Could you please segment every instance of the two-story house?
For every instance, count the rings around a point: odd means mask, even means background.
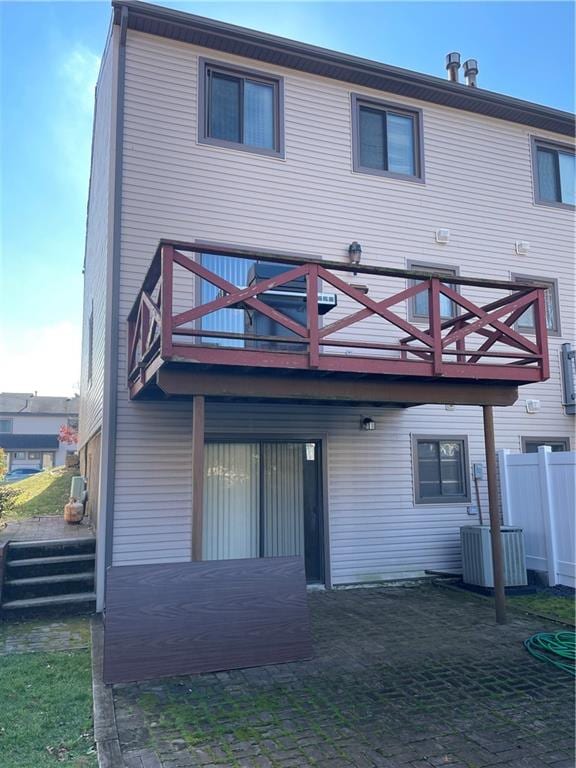
[[[524,451],[549,441],[558,449],[570,449],[575,419],[565,413],[561,383],[561,347],[574,340],[574,116],[477,87],[475,62],[467,62],[465,80],[453,55],[446,80],[131,0],[113,0],[113,19],[97,86],[86,248],[80,439],[93,500],[97,496],[97,596],[100,610],[108,597],[107,631],[116,632],[117,607],[139,632],[140,642],[124,643],[132,656],[150,641],[141,616],[163,616],[158,626],[186,613],[186,601],[212,594],[225,622],[231,605],[262,606],[286,617],[299,602],[304,583],[330,586],[403,579],[460,566],[459,528],[496,514],[493,447]],[[199,609],[211,644],[225,629],[211,625],[210,610]]]
[[[22,468],[43,469],[65,465],[67,453],[76,450],[76,445],[67,443],[59,439],[61,427],[70,427],[76,431],[78,427],[79,397],[40,396],[34,393],[0,393],[0,445],[7,457],[7,470]]]

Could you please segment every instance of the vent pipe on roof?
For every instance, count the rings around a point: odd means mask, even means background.
[[[448,71],[448,79],[453,82],[459,82],[460,57],[461,59],[460,53],[456,52],[452,52],[446,55],[446,68]]]
[[[464,64],[464,74],[467,81],[467,85],[470,87],[476,87],[477,83],[478,65],[477,60],[473,59],[468,59]]]

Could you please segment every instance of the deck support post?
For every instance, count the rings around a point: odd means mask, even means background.
[[[192,561],[201,561],[203,549],[203,507],[204,485],[204,455],[205,433],[205,399],[203,395],[194,395],[193,400],[192,415],[193,419],[192,430]]]
[[[496,623],[501,624],[506,624],[505,584],[504,577],[504,560],[498,499],[497,476],[497,466],[495,445],[493,407],[489,405],[483,405],[483,413],[484,433],[487,474],[490,526],[496,617]]]

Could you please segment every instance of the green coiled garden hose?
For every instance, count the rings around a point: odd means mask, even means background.
[[[540,660],[548,662],[559,668],[576,676],[576,632],[572,631],[561,631],[556,633],[536,633],[524,641],[524,645],[531,655]]]

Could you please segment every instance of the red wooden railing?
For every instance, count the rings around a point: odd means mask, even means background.
[[[544,380],[549,376],[546,326],[545,287],[500,281],[450,277],[450,286],[441,281],[447,279],[427,272],[399,270],[316,261],[201,243],[184,244],[161,242],[129,317],[128,366],[130,387],[140,389],[164,361],[321,371],[503,381],[519,384]],[[282,263],[288,271],[249,287],[234,285],[200,263],[199,252]],[[294,334],[290,336],[266,336],[201,328],[202,318],[218,310],[240,307],[260,313]],[[261,295],[303,276],[306,281],[306,323],[299,323],[261,300]],[[174,295],[179,286],[175,269],[192,280],[205,281],[220,290],[216,299],[174,310]],[[346,282],[338,273],[353,273],[381,283],[382,278],[420,281],[382,299],[373,299],[363,290]],[[369,317],[403,333],[398,340],[383,332],[380,340],[356,338],[345,338],[342,333]],[[346,302],[345,315],[323,325],[318,310],[318,290],[335,292]],[[428,327],[421,327],[406,319],[406,303],[425,290],[428,294]],[[532,306],[535,332],[527,336],[518,330],[517,321]],[[449,298],[458,309],[456,317],[441,320],[441,296]],[[480,306],[463,295],[467,286],[476,293],[488,291],[492,300]],[[238,348],[242,341],[266,342],[267,349]],[[274,348],[289,341],[291,352]],[[498,292],[506,294],[494,300]]]

